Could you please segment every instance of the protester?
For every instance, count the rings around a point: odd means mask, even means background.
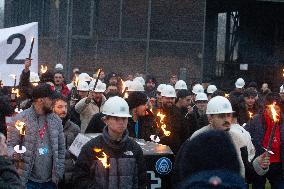
[[[10,154],[13,154],[13,160],[24,162],[17,168],[21,178],[22,187],[27,187],[27,189],[42,188],[55,188],[59,181],[62,177],[64,172],[65,150],[64,134],[63,131],[62,123],[59,117],[52,112],[52,100],[54,97],[54,91],[52,91],[50,85],[46,84],[42,84],[34,88],[32,94],[32,98],[33,102],[31,107],[13,117],[13,121],[12,126],[7,128],[7,143]],[[26,126],[23,144],[26,147],[27,151],[21,155],[14,151],[14,147],[20,143],[19,132],[14,125],[17,120],[24,122]]]
[[[0,134],[0,189],[21,189],[21,181],[19,176],[13,163],[7,155],[8,155],[7,147],[6,142],[6,138],[1,132]]]
[[[67,99],[63,96],[60,94],[58,94],[53,101],[54,105],[53,106],[53,112],[58,115],[61,119],[62,120],[65,143],[66,148],[65,159],[65,168],[64,177],[63,181],[59,184],[61,189],[66,188],[72,188],[72,176],[74,169],[76,158],[76,157],[69,152],[69,148],[78,134],[80,133],[80,129],[78,125],[77,125],[71,121],[70,121],[68,112]]]
[[[54,74],[54,90],[59,93],[66,97],[69,95],[70,91],[64,82],[64,76],[62,72],[60,71],[56,71]]]
[[[153,98],[155,99],[156,97],[156,88],[157,82],[155,77],[154,76],[150,76],[150,75],[146,77],[145,94],[146,92],[146,94],[150,99]]]
[[[75,170],[73,176],[73,187],[77,189],[94,188],[139,188],[144,189],[146,186],[146,169],[142,149],[136,142],[129,138],[127,129],[128,117],[132,117],[129,113],[129,106],[125,100],[116,96],[108,99],[105,103],[103,110],[105,126],[103,134],[93,139],[83,146],[81,152],[75,165]],[[98,158],[99,158],[105,154],[108,159],[106,167],[102,164]]]

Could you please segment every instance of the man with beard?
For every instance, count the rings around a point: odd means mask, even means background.
[[[190,139],[191,140],[195,137],[201,134],[211,130],[218,130],[227,131],[231,137],[235,147],[237,151],[238,157],[240,164],[240,173],[245,179],[245,167],[244,163],[242,159],[241,148],[245,147],[246,146],[245,142],[241,136],[236,132],[229,131],[232,123],[232,114],[233,112],[232,107],[230,101],[226,98],[221,96],[217,96],[215,97],[214,97],[208,102],[206,112],[207,113],[210,124],[194,132]],[[265,156],[265,153],[264,153],[257,157],[253,163],[253,165],[258,174],[263,174],[265,169],[269,166],[268,157]]]
[[[166,126],[165,130],[170,131],[170,135],[168,137],[163,130],[159,126],[159,137],[161,141],[160,143],[163,144],[167,145],[170,147],[174,154],[176,154],[179,149],[181,145],[186,139],[188,136],[188,128],[185,124],[182,115],[178,109],[175,105],[175,101],[176,95],[175,89],[170,85],[166,85],[164,89],[163,89],[161,93],[162,99],[162,104],[161,113],[165,115],[164,122]]]
[[[147,76],[146,81],[145,92],[147,96],[151,99],[153,98],[154,100],[156,97],[156,84],[157,82],[155,77],[153,76]]]
[[[30,188],[36,189],[45,188],[51,189],[55,188],[60,178],[62,178],[64,172],[65,150],[65,146],[63,128],[61,120],[56,114],[52,113],[52,100],[55,95],[48,84],[42,84],[34,88],[32,94],[32,106],[14,117],[13,120],[12,126],[8,127],[7,132],[7,143],[10,154],[12,154],[15,161],[21,162],[17,168],[21,178],[23,188],[31,189]],[[14,125],[18,121],[24,122],[26,126],[25,131],[24,140],[20,139],[19,132]],[[26,148],[26,152],[22,154],[17,153],[14,147],[22,141]]]
[[[69,95],[70,91],[64,82],[64,76],[62,72],[61,71],[57,71],[56,73],[55,71],[54,78],[54,87],[55,91],[61,94],[66,97]]]
[[[80,131],[80,130],[79,126],[72,122],[69,118],[68,111],[67,106],[68,108],[67,100],[66,98],[59,94],[58,94],[56,98],[55,100],[54,98],[53,112],[57,114],[62,120],[63,127],[63,131],[65,136],[66,151],[65,158],[65,168],[64,179],[62,183],[60,183],[60,187],[61,189],[66,188],[72,188],[71,182],[72,182],[71,178],[73,171],[76,159],[68,150],[71,145]]]

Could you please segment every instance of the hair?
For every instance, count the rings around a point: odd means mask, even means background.
[[[181,89],[183,90],[178,90],[176,100],[177,103],[180,98],[184,98],[191,95],[189,91],[185,89]]]
[[[251,97],[249,96],[256,97],[257,96],[257,92],[255,88],[251,87],[250,87],[246,89],[245,88],[243,95],[245,97]]]
[[[68,99],[64,96],[61,94],[56,92],[54,96],[54,100],[53,101],[54,103],[60,100],[65,102],[68,103]]]
[[[54,83],[54,73],[52,71],[48,70],[48,71],[42,74],[40,78],[41,82],[43,83],[50,82]]]
[[[61,70],[57,70],[54,72],[54,76],[56,74],[61,74],[63,77],[64,79],[64,75],[62,71]]]
[[[221,90],[216,90],[216,91],[212,93],[211,98],[218,96],[222,96],[225,97],[225,92]]]
[[[148,75],[147,74],[146,79],[145,83],[147,84],[151,79],[156,85],[157,83],[157,82],[156,78],[152,75]]]

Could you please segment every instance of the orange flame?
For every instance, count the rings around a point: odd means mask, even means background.
[[[282,70],[282,75],[284,78],[284,67]]]
[[[17,120],[15,124],[15,126],[17,129],[18,131],[19,129],[20,135],[25,135],[25,128],[24,130],[25,126],[25,123],[18,120]]]
[[[128,98],[129,95],[128,92],[125,92],[124,97],[125,99]]]
[[[76,74],[75,78],[75,82],[74,83],[75,87],[78,87],[79,79],[79,78]]]
[[[253,113],[249,111],[248,110],[249,118],[252,119],[253,117]]]
[[[99,76],[100,71],[101,73],[101,69],[99,68],[96,73],[97,79]]]
[[[166,130],[166,126],[167,127],[165,123],[164,124],[164,119],[166,116],[159,111],[157,114],[157,117],[161,118],[160,119],[161,128],[164,133],[165,136],[170,136],[171,132]]]
[[[125,91],[126,87],[126,86],[125,82],[121,79],[122,86],[121,93],[123,93]]]
[[[20,97],[19,90],[19,89],[12,88],[12,91],[10,91],[14,94],[16,94],[16,97]]]
[[[38,83],[36,82],[31,84],[35,87],[38,86]]]
[[[272,115],[274,123],[280,122],[279,121],[279,115],[275,109],[276,102],[273,102],[273,104],[269,105]]]
[[[230,95],[227,93],[225,93],[225,97],[228,98]]]
[[[108,158],[107,154],[104,154],[106,153],[101,150],[103,149],[95,148],[94,147],[94,151],[97,153],[102,152],[102,157],[100,157],[96,156],[98,160],[100,160],[105,168],[109,168],[110,166],[111,165],[107,163]]]
[[[42,74],[46,73],[48,69],[47,66],[45,66],[41,65],[41,69],[40,70]]]

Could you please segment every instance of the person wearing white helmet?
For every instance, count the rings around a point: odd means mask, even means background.
[[[237,150],[238,158],[241,166],[240,173],[245,179],[245,166],[244,162],[247,162],[247,159],[245,160],[242,159],[242,151],[241,149],[245,148],[247,144],[245,142],[242,137],[239,133],[230,131],[231,126],[233,118],[232,115],[234,111],[233,112],[232,106],[229,100],[226,98],[222,96],[215,96],[209,101],[207,105],[206,114],[208,115],[208,119],[210,123],[206,126],[194,132],[190,139],[191,140],[195,137],[201,134],[214,129],[223,131],[228,132]],[[254,168],[259,171],[257,172],[260,173],[264,173],[258,169],[267,168],[268,164],[267,163],[267,158],[265,158],[263,154],[262,156],[257,157],[250,165],[245,165],[248,167],[254,166]]]
[[[93,115],[102,111],[102,108],[106,100],[105,96],[103,94],[106,89],[106,84],[102,83],[103,82],[98,82],[96,87],[95,89],[90,91],[87,97],[84,98],[79,101],[75,106],[75,108],[76,112],[80,114],[81,126],[81,133],[85,133],[85,131]]]
[[[208,102],[208,98],[206,94],[204,93],[198,93],[195,98],[195,105],[192,112],[190,112],[187,116],[188,120],[190,120],[192,126],[191,130],[192,132],[191,134],[201,128],[208,125],[209,123],[206,113],[207,104]]]
[[[132,80],[135,81],[136,81],[142,84],[143,88],[145,85],[145,81],[143,77],[136,77]]]
[[[74,188],[82,189],[94,186],[97,188],[146,188],[146,168],[142,150],[140,146],[132,139],[129,136],[127,128],[128,118],[131,117],[128,104],[123,98],[117,96],[111,97],[106,101],[102,113],[106,116],[102,117],[105,124],[102,135],[92,139],[88,143],[84,145],[76,162],[73,177]],[[100,159],[104,154],[108,156],[107,168],[105,168]]]
[[[157,81],[155,77],[150,75],[149,74],[146,78],[145,92],[147,96],[151,99],[155,100],[156,96],[156,87]]]
[[[217,92],[217,87],[214,85],[209,85],[207,88],[207,92],[208,100],[210,100],[212,95],[216,90]]]
[[[177,153],[181,145],[186,139],[188,136],[188,126],[184,125],[183,121],[183,117],[179,110],[175,105],[176,93],[174,87],[170,85],[166,85],[164,89],[163,89],[161,93],[162,99],[162,104],[161,111],[165,116],[164,122],[166,125],[166,130],[170,131],[172,133],[168,136],[167,137],[161,129],[159,138],[161,139],[160,144],[164,144],[169,146],[175,155]]]
[[[192,89],[192,91],[195,95],[199,93],[204,93],[204,89],[202,85],[200,84],[195,84]]]
[[[166,84],[162,84],[158,85],[156,92],[156,101],[155,108],[160,108],[161,107],[162,99],[161,93],[164,88],[165,88]]]
[[[186,82],[182,80],[180,80],[176,82],[175,86],[175,90],[183,90],[183,89],[187,90],[188,89],[187,86]]]
[[[243,93],[243,88],[244,90],[245,83],[244,79],[240,78],[238,78],[235,83],[235,88],[234,90],[230,92],[229,96],[231,97],[229,98],[237,98],[235,99],[240,100]]]

